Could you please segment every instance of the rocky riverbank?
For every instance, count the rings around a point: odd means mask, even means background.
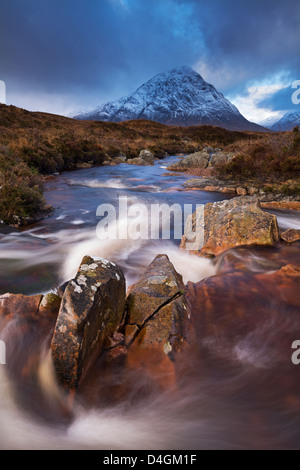
[[[236,157],[235,153],[227,152],[209,147],[205,147],[201,152],[197,152],[178,159],[176,163],[168,167],[168,170],[172,172],[185,172],[193,177],[184,183],[184,190],[197,190],[214,192],[218,192],[235,196],[256,196],[259,200],[262,207],[273,209],[283,209],[300,210],[300,204],[299,183],[298,179],[291,179],[273,182],[264,181],[255,179],[239,178],[230,178],[228,175],[220,176],[219,166],[233,161]]]

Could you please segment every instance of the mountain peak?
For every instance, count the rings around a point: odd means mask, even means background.
[[[129,120],[142,119],[150,120],[169,125],[185,126],[196,125],[209,125],[222,127],[231,130],[250,130],[257,131],[265,129],[246,120],[240,113],[237,108],[210,84],[205,81],[202,76],[190,67],[185,65],[158,74],[142,85],[132,94],[113,102],[109,102],[100,106],[93,111],[74,117],[78,119],[117,122]]]
[[[171,80],[173,79],[178,80],[192,80],[190,81],[196,80],[200,82],[206,83],[202,76],[192,68],[189,66],[183,65],[185,66],[179,66],[164,72],[162,72],[156,75],[151,79],[147,82],[147,83],[157,79],[166,80],[164,79]]]

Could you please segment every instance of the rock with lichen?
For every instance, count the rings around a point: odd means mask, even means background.
[[[122,321],[125,303],[126,287],[125,279],[122,270],[113,263],[103,259],[86,256],[82,261],[75,278],[69,282],[64,292],[51,344],[51,351],[53,362],[59,382],[67,389],[74,389],[78,388],[83,373],[97,355],[101,352],[108,337],[114,333]]]

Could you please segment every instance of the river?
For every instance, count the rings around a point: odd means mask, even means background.
[[[0,449],[157,449],[248,448],[260,446],[261,436],[247,432],[247,422],[253,414],[259,414],[261,404],[247,401],[224,398],[224,390],[231,386],[232,396],[242,396],[251,379],[239,371],[219,380],[218,384],[209,376],[199,382],[196,370],[194,378],[189,375],[176,399],[171,401],[168,393],[147,397],[140,403],[134,405],[130,400],[108,408],[89,406],[83,402],[75,403],[71,422],[60,419],[62,414],[55,415],[63,400],[57,387],[45,348],[48,333],[33,330],[26,333],[26,340],[17,342],[14,336],[16,325],[13,319],[1,332],[0,337],[9,347],[5,365],[0,365]],[[183,174],[167,175],[167,167],[176,157],[168,157],[152,166],[142,167],[124,164],[66,172],[50,179],[46,184],[46,199],[55,209],[50,217],[17,233],[0,236],[0,293],[22,293],[28,295],[50,292],[74,276],[84,255],[101,256],[122,266],[128,286],[135,282],[158,253],[166,253],[185,282],[196,282],[215,274],[216,268],[212,262],[179,249],[179,240],[151,240],[115,239],[99,240],[96,230],[99,220],[97,209],[102,203],[117,206],[120,197],[127,197],[129,204],[165,204],[194,205],[221,200],[227,197],[222,194],[197,191],[182,191],[182,184],[189,177]],[[281,417],[275,413],[273,427],[262,431],[265,445],[270,447],[294,445],[298,435],[298,418],[290,424],[291,428],[284,431],[284,437],[277,436]],[[298,213],[276,211],[281,228],[300,228],[300,222]],[[35,380],[25,380],[20,370],[29,355],[39,356]]]

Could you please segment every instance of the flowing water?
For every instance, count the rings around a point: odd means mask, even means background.
[[[253,378],[258,387],[273,387],[263,361],[256,367],[249,363],[249,356],[240,351],[237,363],[231,363],[230,369],[219,364],[201,373],[196,359],[190,358],[189,366],[175,395],[168,392],[146,395],[136,403],[131,396],[115,406],[90,405],[81,400],[72,404],[72,420],[64,418],[65,398],[57,386],[48,355],[48,347],[51,330],[46,324],[40,327],[32,325],[23,332],[20,320],[14,319],[3,327],[0,336],[7,346],[6,365],[0,365],[0,449],[178,449],[276,447],[294,447],[297,441],[300,415],[286,416],[276,397],[270,407],[266,409],[265,398],[260,401],[248,390],[253,388]],[[158,253],[166,253],[185,281],[197,282],[216,273],[217,267],[209,260],[190,255],[179,249],[179,240],[123,239],[98,240],[96,229],[99,218],[96,213],[100,204],[111,204],[117,207],[119,198],[126,196],[130,205],[140,203],[148,207],[152,204],[190,204],[195,205],[225,199],[225,195],[198,191],[181,191],[186,175],[166,175],[166,168],[175,159],[170,157],[150,167],[140,167],[125,164],[81,170],[62,174],[48,181],[46,185],[46,199],[56,209],[50,217],[22,231],[0,237],[0,293],[21,293],[30,295],[52,291],[74,276],[83,257],[87,255],[104,257],[120,265],[124,272],[128,286],[135,282]],[[258,265],[267,272],[272,271],[272,262],[263,254],[249,250],[246,257],[249,269],[256,269]],[[280,226],[300,228],[299,214],[277,211]],[[33,361],[35,373],[28,377],[24,371]],[[260,427],[259,420],[265,412],[268,416]],[[256,420],[255,426],[249,423]]]

